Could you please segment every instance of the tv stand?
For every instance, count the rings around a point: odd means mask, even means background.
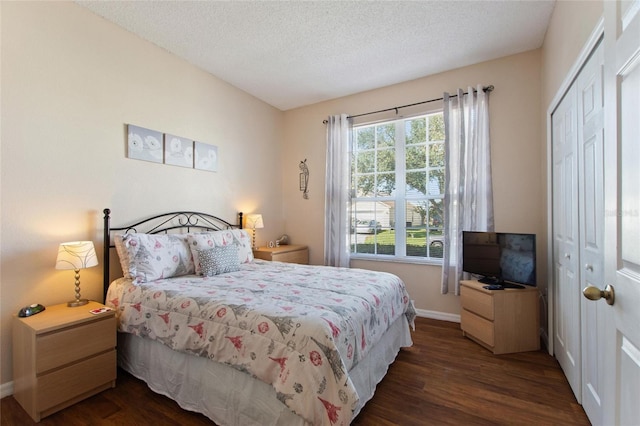
[[[520,289],[507,287],[503,290],[488,290],[483,288],[484,284],[476,280],[462,280],[461,285],[461,327],[464,336],[483,346],[495,354],[499,354],[540,350],[539,325],[538,292],[535,287],[528,287]]]

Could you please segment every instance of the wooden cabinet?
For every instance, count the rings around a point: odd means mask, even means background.
[[[540,347],[539,328],[538,291],[535,287],[528,287],[521,289],[488,290],[483,288],[484,284],[474,281],[461,281],[461,327],[464,335],[490,350],[495,354],[500,354],[538,350]]]
[[[253,251],[255,258],[272,261],[278,261],[292,263],[305,264],[309,264],[309,256],[308,247],[304,245],[282,245],[282,246],[270,248],[268,247],[261,247]]]
[[[30,317],[22,318],[15,316],[13,320],[13,351],[14,397],[31,417],[37,422],[42,418],[115,385],[116,375],[116,322],[114,310],[94,315],[88,311],[104,307],[101,303],[90,302],[82,307],[69,307],[65,304],[47,307],[45,311]]]

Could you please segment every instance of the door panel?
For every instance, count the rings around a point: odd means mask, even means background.
[[[619,418],[619,424],[638,424],[640,420],[640,405],[637,400],[640,393],[640,339],[638,306],[640,306],[640,191],[638,187],[640,182],[640,57],[636,57],[630,67],[620,74],[620,140],[620,153],[621,165],[619,175],[620,188],[619,205],[620,253],[615,287],[619,297],[617,306],[614,310],[616,334],[619,338],[616,358],[620,371],[618,391],[621,396]]]
[[[640,200],[637,189],[640,179],[640,125],[638,121],[640,117],[640,58],[636,58],[633,64],[633,68],[621,79],[620,87],[621,99],[621,114],[620,118],[621,124],[621,177],[620,182],[621,186],[620,201],[621,213],[620,217],[621,227],[625,232],[621,232],[622,261],[630,268],[638,272],[637,266],[640,265],[640,245],[638,237],[640,229]]]
[[[604,376],[605,396],[604,424],[640,424],[640,405],[637,400],[640,393],[640,326],[640,246],[640,51],[640,0],[619,2],[604,2],[605,24],[605,137],[607,141],[605,148],[605,249],[605,280],[615,288],[615,303],[608,308],[607,334],[608,338],[605,348],[606,372]]]
[[[578,275],[578,244],[579,236],[578,222],[577,147],[577,94],[575,85],[572,85],[552,115],[553,183],[553,235],[554,283],[555,317],[553,329],[554,352],[566,376],[577,399],[581,400],[580,315],[580,299],[576,295],[580,291]]]
[[[604,157],[603,106],[603,48],[601,43],[596,43],[570,88],[552,116],[554,168],[553,185],[553,212],[556,310],[554,329],[554,353],[565,373],[578,402],[582,403],[586,413],[594,424],[602,423],[603,379],[604,361],[602,347],[602,337],[607,330],[601,320],[605,308],[596,304],[589,304],[582,296],[582,289],[590,285],[602,287],[604,279],[603,244],[604,221],[603,184]]]
[[[620,382],[618,387],[621,392],[620,412],[617,416],[620,420],[615,424],[628,425],[638,424],[640,417],[640,407],[637,400],[640,389],[640,349],[623,336],[620,346],[619,357],[620,370],[625,373],[620,375]]]
[[[603,137],[603,48],[600,43],[595,49],[581,71],[575,82],[578,94],[578,114],[579,122],[577,130],[578,151],[579,151],[578,171],[580,231],[580,290],[590,285],[604,289],[604,262],[603,239],[604,216],[603,197],[604,156]],[[582,406],[593,424],[602,424],[603,377],[604,363],[602,338],[605,332],[605,325],[602,321],[607,305],[592,303],[577,292],[577,297],[581,304],[581,312]]]

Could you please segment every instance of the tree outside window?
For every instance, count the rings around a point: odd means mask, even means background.
[[[350,236],[352,255],[392,256],[396,258],[442,259],[444,168],[444,125],[442,112],[422,116],[354,127],[354,144],[351,163],[352,201]]]

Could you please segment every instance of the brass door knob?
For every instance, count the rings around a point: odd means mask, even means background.
[[[592,300],[598,300],[604,298],[609,305],[613,305],[615,300],[615,293],[614,289],[611,285],[607,285],[604,290],[600,290],[600,289],[594,286],[589,285],[583,289],[583,294],[587,299]]]

